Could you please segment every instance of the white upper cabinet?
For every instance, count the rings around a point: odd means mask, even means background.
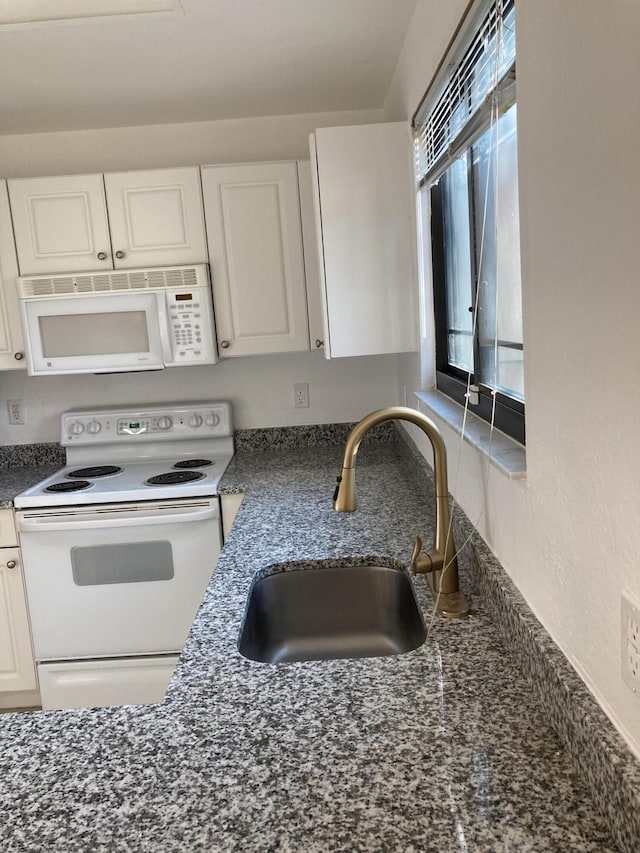
[[[197,168],[176,168],[105,174],[104,178],[115,269],[204,263],[208,262],[199,172]]]
[[[201,167],[202,182],[218,339],[221,357],[227,357],[309,350],[309,340],[297,170],[296,162],[269,163]]]
[[[21,275],[32,275],[199,263],[207,262],[203,215],[198,169],[192,167],[120,173],[50,177],[9,180],[8,185]]]
[[[92,270],[111,269],[111,252],[102,175],[75,175],[51,177],[8,180],[8,184],[20,273],[25,275]]]
[[[302,228],[309,329],[311,350],[322,350],[324,346],[324,338],[327,333],[322,298],[323,283],[321,282],[318,255],[316,220],[314,210],[314,190],[312,178],[312,170],[310,161],[298,161],[298,170],[301,222]],[[314,159],[313,171],[315,174],[316,166]]]
[[[21,327],[15,278],[18,274],[17,262],[13,238],[6,183],[0,180],[0,371],[27,367],[24,357],[24,344]]]
[[[310,136],[312,175],[315,185],[315,205],[321,285],[325,321],[324,348],[326,357],[355,356],[412,351],[417,350],[417,273],[412,188],[410,139],[406,123],[394,123],[318,129]]]

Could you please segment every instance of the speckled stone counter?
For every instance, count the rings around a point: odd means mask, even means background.
[[[608,827],[549,724],[548,715],[522,674],[492,613],[493,605],[475,590],[475,559],[462,559],[462,584],[471,595],[472,613],[466,621],[435,620],[426,643],[415,651],[395,657],[272,665],[256,663],[239,656],[236,645],[247,595],[255,573],[283,563],[334,559],[347,566],[355,557],[406,563],[417,530],[429,541],[432,534],[431,498],[418,486],[402,445],[363,443],[358,460],[358,513],[336,514],[330,505],[342,447],[324,445],[271,452],[239,452],[225,477],[222,491],[246,493],[163,705],[0,716],[0,850],[4,851],[84,851],[194,851],[256,853],[418,853],[424,851],[611,851],[617,849]],[[415,585],[428,622],[432,611],[423,577]]]
[[[53,443],[32,445],[17,445],[0,448],[0,507],[12,506],[16,495],[53,473],[64,465],[66,456],[64,450],[60,445]]]

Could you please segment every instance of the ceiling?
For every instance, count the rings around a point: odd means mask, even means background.
[[[176,12],[0,27],[0,135],[11,134],[345,110],[382,108],[416,0],[174,0]]]

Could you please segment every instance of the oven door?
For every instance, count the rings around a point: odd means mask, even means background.
[[[51,510],[22,510],[17,515],[36,661],[176,652],[181,651],[219,555],[221,544],[218,498]]]

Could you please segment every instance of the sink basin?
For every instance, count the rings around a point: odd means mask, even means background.
[[[252,587],[238,643],[239,652],[249,659],[270,663],[393,655],[410,651],[422,645],[426,638],[426,630],[410,579],[401,569],[385,566],[356,565],[350,566],[299,569],[272,574],[255,581]]]

